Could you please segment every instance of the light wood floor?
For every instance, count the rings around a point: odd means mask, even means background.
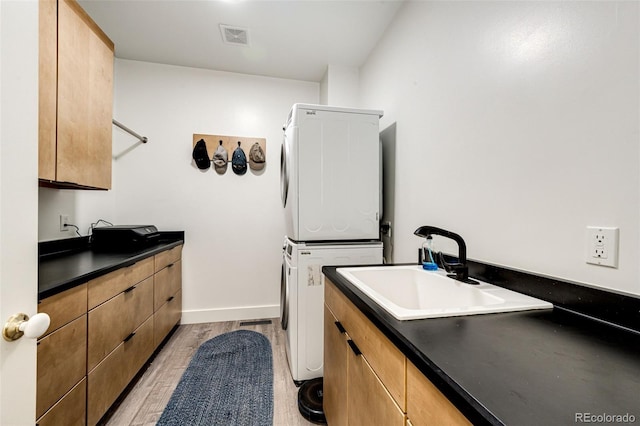
[[[241,325],[242,321],[224,322],[202,324],[180,325],[143,373],[132,386],[126,396],[103,418],[102,425],[112,426],[155,425],[197,348],[206,341],[220,334],[239,329],[248,329],[262,333],[270,340],[273,351],[274,385],[274,426],[313,425],[300,415],[297,406],[297,395],[298,389],[293,382],[287,363],[285,349],[285,335],[280,326],[279,319],[273,318],[270,324]]]

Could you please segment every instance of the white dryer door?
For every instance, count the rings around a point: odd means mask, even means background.
[[[376,115],[354,114],[318,111],[313,114],[305,115],[300,118],[296,144],[298,162],[296,171],[298,204],[298,234],[296,239],[300,241],[379,239],[380,177],[379,119]]]

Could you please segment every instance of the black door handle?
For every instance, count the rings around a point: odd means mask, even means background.
[[[347,342],[356,356],[358,356],[362,354],[361,352],[353,340],[349,339]]]

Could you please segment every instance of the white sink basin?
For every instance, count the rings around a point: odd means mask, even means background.
[[[472,285],[460,282],[446,276],[445,271],[426,271],[420,266],[377,266],[369,267],[337,268],[337,272],[343,276],[397,319],[405,320],[457,316],[553,308],[552,304],[529,296],[483,282],[478,285]]]

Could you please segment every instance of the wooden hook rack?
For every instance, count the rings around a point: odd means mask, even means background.
[[[238,142],[240,142],[243,149],[248,160],[250,150],[254,143],[258,142],[266,157],[266,139],[264,138],[241,137],[237,136],[216,135],[198,134],[193,134],[192,150],[194,148],[197,142],[202,138],[205,142],[210,160],[212,160],[215,152],[221,141],[223,146],[227,152],[229,162],[230,161],[234,150],[238,147]]]

